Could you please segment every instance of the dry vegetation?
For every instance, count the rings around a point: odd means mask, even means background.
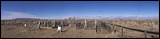
[[[95,28],[93,28],[94,26],[94,20],[90,19],[87,20],[87,27],[88,28],[84,29],[84,19],[79,19],[78,21],[78,19],[74,21],[69,20],[1,20],[1,38],[122,38],[121,35],[121,28],[117,27],[115,29],[117,30],[114,34],[112,33],[114,29],[111,28],[113,28],[112,26],[114,25],[106,25],[109,27],[106,27],[105,23],[110,23],[119,25],[123,26],[137,29],[146,30],[152,31],[159,32],[159,19],[146,19],[140,20],[136,19],[128,20],[130,19],[126,20],[103,20],[97,19],[97,27],[99,26],[103,26],[99,28],[104,28],[103,31],[107,34],[97,34]],[[136,31],[125,29],[124,29],[124,37],[127,38],[144,38],[144,34],[145,33]],[[63,27],[62,31],[65,31],[61,33],[60,34],[56,32],[56,28],[52,29],[53,21],[57,22],[56,23],[56,25],[60,25],[61,23],[61,21],[63,21],[63,23],[64,27]],[[36,26],[37,28],[38,22],[39,22],[43,23],[41,24],[42,26],[44,21],[46,22],[45,25],[46,26],[40,27],[43,29],[39,31],[40,30],[35,30]],[[159,38],[159,35],[153,34],[151,34],[147,33],[147,38]],[[68,27],[68,24],[71,23],[73,24],[71,28]],[[27,27],[25,27],[22,25],[27,24]],[[108,32],[109,30],[110,28],[110,32]]]

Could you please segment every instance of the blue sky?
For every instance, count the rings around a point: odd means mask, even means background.
[[[107,16],[159,16],[159,2],[157,1],[1,1],[1,19],[18,18],[20,17],[25,18],[25,17],[32,18],[30,17],[35,18],[61,18],[69,16],[100,16],[98,15]]]

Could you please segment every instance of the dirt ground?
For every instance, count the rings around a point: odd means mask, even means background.
[[[106,34],[96,34],[96,31],[94,30],[85,30],[81,29],[79,30],[75,30],[77,29],[73,27],[71,28],[67,27],[63,27],[62,30],[62,32],[61,33],[57,33],[57,29],[55,29],[57,28],[53,29],[50,27],[41,27],[42,30],[36,30],[35,27],[27,26],[26,27],[22,26],[10,25],[1,25],[1,38],[105,38]]]
[[[97,34],[96,31],[97,30],[89,30],[81,29],[77,30],[75,26],[73,26],[69,28],[68,26],[64,27],[62,27],[62,32],[60,33],[57,32],[57,28],[52,29],[51,27],[41,27],[42,30],[36,30],[36,26],[28,26],[24,27],[26,26],[11,25],[1,25],[1,38],[122,38],[121,36],[121,32],[119,31],[118,31],[114,33],[101,34]],[[144,33],[135,31],[127,30],[124,29],[124,33],[125,33],[123,38],[140,38],[144,38]],[[147,38],[154,38],[150,36],[153,36],[152,34],[149,34],[148,33]],[[158,36],[159,39],[159,35],[154,35],[154,36]]]

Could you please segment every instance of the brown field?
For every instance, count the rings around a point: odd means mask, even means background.
[[[84,24],[84,20],[1,20],[1,38],[145,38],[144,35],[144,34],[145,33],[136,31],[125,29],[123,30],[124,32],[123,36],[125,37],[121,37],[121,31],[119,30],[122,30],[118,27],[115,27],[115,29],[118,30],[114,33],[110,32],[112,33],[108,33],[107,31],[108,30],[103,30],[104,32],[106,31],[107,33],[102,33],[100,34],[96,33],[96,30],[88,27],[87,29],[83,29]],[[97,20],[97,26],[103,26],[99,24],[103,23],[110,23],[119,25],[127,27],[136,29],[145,30],[159,32],[159,19],[145,19],[141,20]],[[50,24],[53,24],[48,22],[52,22],[50,21],[56,21],[56,25],[60,25],[61,24],[60,21],[63,21],[64,25],[63,23],[64,27],[62,27],[62,31],[61,33],[57,33],[57,28],[53,28],[52,30],[51,26],[53,26]],[[41,30],[36,30],[37,25],[38,27],[37,22],[40,21],[48,21],[45,26],[41,26]],[[153,34],[147,33],[147,38],[159,38],[159,35],[155,34]],[[87,26],[93,27],[94,25],[94,20],[88,19],[87,22]],[[66,24],[71,23],[74,25],[72,27],[68,27],[68,25]],[[81,29],[79,26],[79,29],[76,29],[77,26],[76,25],[83,27]],[[22,25],[24,24],[24,23],[28,25],[26,27]],[[112,25],[109,26],[112,27]]]

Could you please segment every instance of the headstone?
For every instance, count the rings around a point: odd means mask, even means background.
[[[57,32],[61,32],[62,30],[62,26],[58,26],[57,31]]]
[[[71,27],[71,24],[69,24],[69,27]]]
[[[23,25],[26,27],[26,24]]]

